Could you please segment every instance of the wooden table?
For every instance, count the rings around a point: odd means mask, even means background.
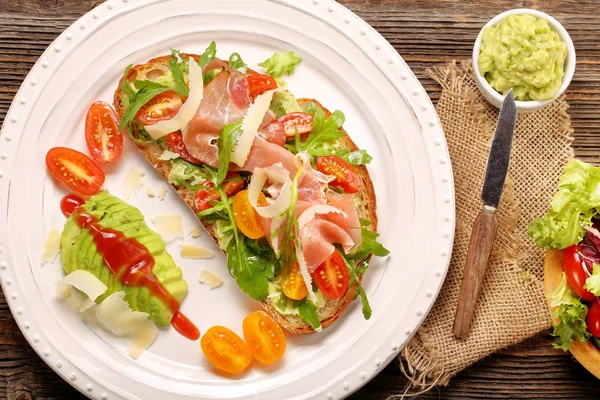
[[[475,2],[453,0],[343,0],[342,2],[372,25],[391,42],[408,63],[435,102],[439,96],[439,87],[425,75],[425,69],[441,62],[469,58],[475,38],[481,26],[493,16],[507,9],[525,7],[537,8],[556,17],[570,33],[577,51],[577,70],[567,94],[575,137],[575,154],[586,161],[597,163],[600,150],[600,6],[596,0],[499,1],[486,0]],[[454,378],[448,387],[435,389],[419,399],[483,399],[529,398],[534,399],[596,399],[600,397],[600,382],[588,373],[567,354],[552,349],[550,334],[544,333],[523,343],[501,351],[474,365]],[[100,2],[92,0],[0,0],[0,121],[3,122],[8,108],[27,73],[51,41],[73,22]],[[0,398],[15,399],[73,399],[84,397],[60,378],[38,357],[25,341],[14,321],[4,298],[0,293]],[[406,382],[395,361],[351,399],[386,399],[389,395],[401,393]]]

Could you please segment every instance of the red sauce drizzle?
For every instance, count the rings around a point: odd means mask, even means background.
[[[121,232],[110,228],[102,227],[94,216],[88,214],[82,209],[76,208],[85,202],[74,195],[69,195],[61,200],[61,209],[66,216],[73,214],[75,222],[82,228],[86,228],[92,236],[98,251],[101,255],[105,264],[121,282],[129,286],[136,287],[142,286],[148,288],[151,294],[164,302],[174,314],[171,323],[180,334],[192,340],[197,340],[200,336],[199,331],[189,319],[179,311],[180,304],[162,285],[152,272],[155,260],[146,247],[134,238],[128,238]]]

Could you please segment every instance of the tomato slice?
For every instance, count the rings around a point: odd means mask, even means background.
[[[287,267],[284,271],[281,282],[282,290],[286,297],[295,300],[301,300],[305,298],[308,294],[308,290],[305,283],[303,278],[300,272],[298,263],[294,262],[291,267]]]
[[[166,139],[169,146],[172,151],[177,153],[184,160],[189,162],[193,164],[202,164],[202,162],[193,157],[188,151],[183,141],[182,133],[178,131],[179,132],[173,132],[167,135],[166,134]]]
[[[208,361],[215,367],[231,374],[238,374],[244,371],[248,366],[252,359],[252,354],[247,344],[234,332],[222,326],[213,326],[204,335],[201,340],[201,348]]]
[[[92,195],[98,193],[105,179],[105,174],[89,157],[82,153],[72,149],[61,147],[56,147],[49,150],[46,156],[46,164],[48,169],[54,177],[64,184],[73,191],[85,195]]]
[[[270,315],[263,311],[254,311],[243,320],[243,329],[244,337],[254,357],[260,362],[264,364],[270,364],[280,359],[286,351],[286,338],[280,326]]]
[[[572,245],[564,250],[563,255],[563,268],[570,287],[584,300],[589,301],[594,300],[596,296],[584,288],[585,283],[588,276],[579,253],[579,245]]]
[[[592,302],[589,307],[588,313],[586,319],[587,329],[594,337],[600,338],[600,299],[596,297]]]
[[[144,125],[152,125],[158,123],[159,121],[172,119],[177,114],[183,103],[181,96],[174,91],[167,91],[154,97],[139,110],[136,116]]]
[[[269,75],[265,74],[253,74],[247,76],[246,79],[248,84],[248,88],[250,97],[254,100],[258,96],[266,92],[278,88],[277,83],[274,78]]]
[[[313,125],[314,116],[310,114],[302,112],[295,112],[293,113],[285,114],[276,120],[281,123],[288,138],[294,137],[297,130],[300,135],[311,132]]]
[[[257,239],[263,237],[265,234],[260,223],[258,214],[250,203],[247,190],[242,190],[235,195],[233,202],[233,208],[234,218],[237,226],[244,235],[252,239]]]
[[[123,147],[123,135],[119,128],[119,124],[116,113],[108,103],[101,101],[92,103],[86,115],[85,134],[87,146],[91,155],[94,160],[100,163],[107,163],[116,161],[121,155]]]
[[[337,156],[321,156],[316,159],[317,169],[324,174],[333,176],[336,178],[329,184],[342,188],[347,193],[356,193],[362,186],[361,177],[349,163]]]
[[[341,255],[336,250],[313,272],[313,277],[318,287],[327,298],[334,299],[341,298],[345,293],[348,287],[349,278],[347,268]]]
[[[212,182],[208,182],[201,188],[196,191],[195,198],[195,202],[196,208],[200,211],[206,210],[213,207],[214,202],[220,199],[219,193],[215,190]],[[244,185],[244,181],[238,173],[230,173],[227,180],[222,184],[225,193],[229,198],[241,190]]]

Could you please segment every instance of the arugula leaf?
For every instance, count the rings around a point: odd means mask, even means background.
[[[593,270],[592,275],[587,278],[585,283],[584,288],[588,290],[596,296],[600,295],[600,265],[593,263]]]
[[[124,113],[119,124],[119,128],[121,131],[125,130],[127,126],[135,117],[138,111],[149,101],[156,96],[169,90],[172,90],[168,87],[151,81],[140,81],[136,80],[134,83],[139,89],[138,91],[132,99],[130,99],[130,103],[127,109]]]
[[[553,248],[563,249],[569,246],[580,242],[584,235],[584,227],[591,225],[592,219],[599,214],[600,202],[600,168],[588,164],[578,160],[570,160],[565,167],[564,172],[559,182],[558,191],[555,195],[546,216],[536,219],[528,228],[528,233],[537,246],[548,249]]]
[[[365,227],[371,224],[370,222],[361,218],[360,220],[361,224],[362,242],[348,257],[353,260],[366,259],[371,254],[380,257],[384,257],[390,254],[390,251],[380,243],[376,241],[380,234],[373,232]]]
[[[305,111],[313,115],[313,127],[311,131],[308,135],[305,141],[301,141],[300,136],[297,132],[294,144],[285,146],[295,154],[303,151],[307,152],[311,157],[322,155],[324,151],[331,155],[331,151],[327,147],[345,134],[344,131],[339,129],[343,124],[345,120],[345,116],[341,111],[337,110],[327,119],[323,110],[314,103],[311,102],[306,105]]]
[[[188,62],[181,57],[179,50],[171,49],[172,55],[169,61],[169,68],[173,75],[174,85],[174,89],[177,93],[183,97],[189,96],[189,89],[185,81],[184,76],[184,69],[186,65],[189,71],[189,65],[187,65]]]
[[[238,70],[244,74],[246,74],[248,69],[248,65],[243,61],[239,53],[235,52],[233,53],[232,53],[229,59],[229,66],[233,68]]]
[[[286,53],[280,53],[276,52],[268,59],[258,64],[260,66],[264,68],[269,75],[276,79],[281,78],[285,72],[289,77],[294,71],[295,67],[303,61],[301,58],[297,57],[293,51]]]
[[[342,149],[336,150],[333,154],[343,159],[352,165],[364,165],[368,164],[372,161],[372,157],[368,154],[366,150],[361,149],[351,152],[346,147]]]
[[[563,304],[552,314],[552,318],[558,318],[559,322],[553,326],[554,329],[552,335],[556,338],[553,347],[561,349],[566,352],[576,339],[583,343],[587,342],[587,339],[591,336],[587,331],[587,325],[585,320],[589,309],[579,301],[571,304]]]
[[[149,142],[153,140],[151,136],[147,132],[142,124],[138,121],[135,120],[128,124],[127,125],[127,131],[130,137],[134,142],[139,143],[145,143]]]
[[[128,79],[128,75],[133,65],[134,64],[130,64],[125,69],[121,86],[122,91],[125,95],[124,103],[127,107],[128,106],[132,99],[135,97],[136,93],[131,86]]]
[[[362,308],[362,312],[365,319],[370,319],[372,312],[369,302],[363,287],[362,287],[359,273],[353,262],[349,260],[345,254],[341,250],[339,252],[343,259],[347,268],[349,275],[349,281],[348,283],[349,287],[356,283],[357,283],[356,295],[354,299],[359,296],[361,297]],[[368,263],[363,263],[361,266],[361,274],[366,270],[365,264],[368,268]]]
[[[317,312],[317,308],[307,297],[302,301],[297,306],[299,313],[300,318],[309,324],[315,331],[319,332],[322,330],[321,323],[318,316]]]
[[[188,60],[183,57],[181,53],[178,49],[170,48],[172,56],[179,64],[182,70],[182,72],[186,74],[189,73],[189,65]]]
[[[267,277],[273,275],[273,268],[272,264],[266,263],[261,256],[243,243],[236,240],[230,240],[227,250],[227,259],[228,269],[230,273],[235,279],[240,289],[255,299],[261,301],[267,297],[268,293],[268,281]]]
[[[202,69],[212,60],[216,57],[217,50],[215,41],[212,41],[209,45],[205,50],[203,54],[201,54],[199,60],[199,64]]]
[[[233,148],[242,132],[241,128],[242,126],[242,120],[238,121],[238,122],[226,125],[224,127],[219,133],[218,142],[218,152],[219,164],[217,176],[217,184],[221,184],[224,180],[228,171],[230,161]]]

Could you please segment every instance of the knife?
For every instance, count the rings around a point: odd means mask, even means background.
[[[493,247],[498,225],[495,213],[499,205],[509,165],[512,142],[518,112],[516,106],[512,89],[507,94],[503,102],[489,154],[481,197],[483,203],[483,207],[473,225],[459,296],[453,331],[455,337],[459,339],[465,339],[468,334],[485,273],[491,251]]]

